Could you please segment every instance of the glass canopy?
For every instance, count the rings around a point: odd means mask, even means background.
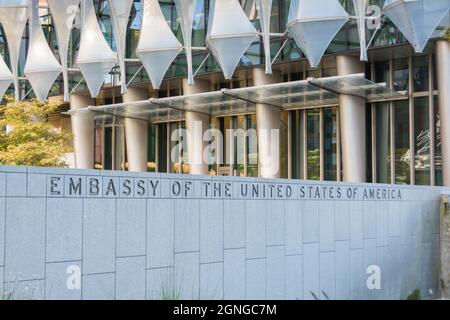
[[[343,94],[356,96],[366,99],[368,103],[382,101],[388,101],[406,98],[406,92],[397,92],[389,88],[384,84],[377,84],[364,78],[364,74],[352,74],[354,75],[323,78],[317,79],[313,78],[306,80],[237,89],[225,89],[220,91],[173,97],[147,100],[130,103],[126,103],[93,107],[88,109],[99,114],[140,119],[155,123],[162,122],[179,121],[184,119],[184,111],[203,113],[215,117],[254,113],[256,109],[256,104],[265,104],[274,106],[282,110],[290,110],[313,107],[335,106],[339,104],[339,95]]]

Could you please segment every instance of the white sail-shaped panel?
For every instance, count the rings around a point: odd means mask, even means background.
[[[226,79],[231,79],[235,70],[243,56],[253,42],[258,40],[259,34],[247,17],[238,0],[211,0],[210,3],[209,23],[206,41],[208,47],[220,65]]]
[[[349,16],[338,0],[293,0],[291,4],[287,29],[290,35],[308,59],[312,67],[316,67],[319,65],[323,55],[333,39],[346,22],[349,20]]]
[[[19,73],[18,75],[20,49],[22,38],[28,17],[28,0],[0,0],[0,20],[8,42],[8,46],[11,68],[14,78],[15,96],[17,100],[19,97]]]
[[[256,6],[258,11],[261,28],[262,33],[263,37],[264,50],[265,54],[266,74],[272,74],[271,48],[270,43],[270,26],[271,20],[272,0],[256,0]]]
[[[184,41],[184,47],[185,51],[188,70],[188,84],[193,86],[194,82],[193,70],[192,53],[192,45],[193,27],[195,15],[197,0],[175,0],[175,3],[179,19]]]
[[[1,101],[5,93],[13,82],[14,78],[13,75],[6,64],[2,56],[0,54],[0,101]]]
[[[450,0],[386,0],[383,10],[385,14],[398,28],[418,53],[423,52],[425,46],[442,19],[447,15],[450,8]]]
[[[143,20],[140,38],[137,49],[137,54],[148,74],[154,89],[159,89],[162,81],[170,66],[176,57],[182,50],[182,46],[173,33],[168,24],[161,10],[158,0],[143,0]]]
[[[126,50],[126,42],[127,28],[131,11],[133,4],[134,0],[108,0],[110,7],[112,15],[112,19],[114,27],[114,33],[118,54],[118,56],[121,74],[121,86],[122,94],[126,93],[126,64],[125,60]]]
[[[64,101],[69,101],[69,88],[68,65],[68,51],[71,33],[75,17],[81,0],[47,0],[48,5],[52,14],[52,20],[56,29],[57,40],[60,59],[63,74],[64,88]]]
[[[92,97],[97,97],[106,77],[113,67],[118,63],[117,54],[110,47],[105,39],[103,34],[99,26],[92,0],[82,0],[81,6],[82,20],[83,23],[80,44],[79,55],[78,53],[77,63],[84,77]]]
[[[61,72],[61,66],[53,54],[45,38],[40,22],[38,2],[37,0],[31,0],[31,4],[29,12],[30,21],[29,25],[30,33],[30,41],[26,64],[24,69],[24,73],[28,79],[35,93],[36,97],[40,100],[45,100],[53,84]]]
[[[366,0],[353,0],[354,7],[357,20],[357,24],[360,42],[360,47],[361,51],[360,60],[363,61],[368,61],[366,46],[367,46],[366,41]]]

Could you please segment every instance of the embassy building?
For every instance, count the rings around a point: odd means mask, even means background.
[[[0,89],[21,99],[37,98],[63,102],[62,106],[49,120],[57,126],[74,134],[74,164],[75,168],[206,175],[443,186],[450,186],[450,42],[443,37],[449,22],[450,0],[321,0],[60,0],[1,0],[0,4],[1,42]]]

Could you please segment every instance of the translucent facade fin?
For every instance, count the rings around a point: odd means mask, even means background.
[[[258,11],[261,28],[263,36],[263,40],[265,56],[266,74],[272,74],[272,68],[270,38],[270,24],[271,20],[272,0],[256,0],[256,6]]]
[[[384,7],[384,13],[398,28],[414,48],[416,52],[421,53],[437,27],[442,20],[448,13],[450,9],[450,0],[386,0]]]
[[[143,0],[143,19],[141,33],[137,49],[137,54],[148,74],[154,89],[159,89],[163,79],[173,61],[182,50],[182,46],[173,33],[164,16],[161,10],[158,0]]]
[[[0,23],[1,23],[7,39],[12,74],[14,78],[15,98],[19,100],[19,60],[22,38],[28,17],[28,0],[18,0],[14,1],[10,0],[2,0],[0,3]]]
[[[114,34],[117,47],[119,63],[120,67],[121,75],[121,90],[123,95],[126,91],[126,61],[125,63],[127,29],[131,10],[133,5],[134,0],[108,0],[110,7],[112,15],[112,20],[114,27]]]
[[[10,86],[13,82],[14,78],[13,75],[6,64],[2,56],[0,54],[0,101],[1,101],[5,93]]]
[[[43,32],[40,22],[38,2],[37,0],[31,0],[29,15],[30,40],[26,64],[25,63],[24,73],[28,79],[35,93],[36,97],[40,100],[45,100],[53,84],[61,72],[61,66],[55,57],[48,44]]]
[[[357,22],[360,44],[361,53],[360,58],[361,61],[368,61],[367,53],[366,46],[367,48],[366,39],[366,0],[353,0]]]
[[[206,41],[208,47],[221,67],[226,79],[231,79],[241,59],[252,43],[258,39],[259,35],[257,31],[247,17],[238,0],[211,0],[210,5],[209,22]]]
[[[81,0],[47,0],[48,5],[52,14],[52,20],[55,26],[60,60],[62,68],[64,85],[64,101],[69,102],[69,87],[68,64],[68,50],[72,28],[77,11]]]
[[[291,4],[287,29],[290,35],[309,61],[312,67],[318,66],[326,50],[338,32],[349,19],[349,16],[338,0],[293,0]]]
[[[117,54],[110,47],[106,41],[98,23],[92,0],[82,0],[81,6],[82,20],[82,28],[79,53],[77,59],[77,63],[86,82],[92,97],[97,97],[104,82],[106,77],[113,67],[118,63]]]
[[[195,15],[197,0],[174,0],[175,3],[179,19],[184,41],[184,48],[186,55],[187,64],[188,70],[188,84],[193,86],[194,82],[193,70],[192,53],[192,45],[193,27]]]

